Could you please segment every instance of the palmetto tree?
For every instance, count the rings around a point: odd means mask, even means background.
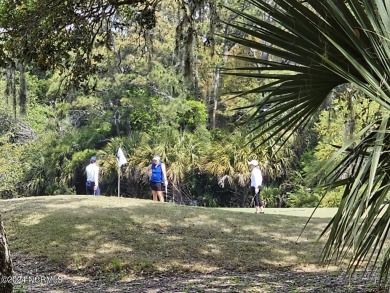
[[[204,171],[217,177],[218,183],[222,188],[228,186],[233,188],[236,196],[241,196],[243,190],[247,189],[250,181],[250,169],[247,163],[253,159],[258,159],[260,163],[264,178],[280,178],[286,175],[286,173],[295,159],[295,155],[288,150],[285,152],[274,152],[278,148],[272,146],[268,143],[259,148],[255,147],[257,146],[256,140],[246,144],[246,131],[242,129],[233,132],[222,139],[213,143],[207,157],[204,167]]]
[[[326,184],[331,187],[344,186],[345,191],[337,213],[325,231],[330,233],[323,252],[324,260],[341,259],[352,249],[350,268],[352,272],[367,260],[367,268],[374,269],[370,265],[381,264],[381,280],[389,281],[390,257],[390,249],[387,241],[390,224],[390,205],[384,204],[390,188],[390,81],[390,7],[387,0],[249,0],[261,12],[268,14],[273,21],[265,21],[257,15],[249,15],[241,11],[234,11],[248,21],[231,25],[243,32],[245,36],[229,36],[230,40],[250,49],[269,53],[269,58],[262,59],[240,56],[234,57],[253,63],[252,67],[238,68],[226,70],[225,74],[230,74],[264,80],[269,82],[248,92],[260,94],[258,102],[251,106],[256,110],[252,119],[263,119],[264,123],[253,131],[267,140],[278,138],[279,141],[285,141],[300,127],[304,127],[318,111],[332,89],[342,84],[351,83],[368,98],[381,105],[382,113],[357,135],[355,139],[345,144],[334,156],[333,169],[327,169]]]
[[[188,191],[188,178],[190,175],[200,173],[203,163],[202,159],[207,151],[209,143],[208,138],[202,138],[202,134],[195,135],[186,131],[182,132],[162,127],[162,128],[152,134],[144,133],[141,135],[113,140],[108,145],[107,151],[115,144],[118,149],[119,143],[123,145],[123,149],[126,150],[128,162],[124,169],[124,180],[133,182],[135,184],[147,186],[149,179],[149,171],[148,167],[154,154],[158,154],[167,166],[167,175],[169,183],[169,188],[168,192],[171,197],[173,194],[176,201],[187,201],[191,200],[191,195]],[[112,149],[110,153],[114,153]]]

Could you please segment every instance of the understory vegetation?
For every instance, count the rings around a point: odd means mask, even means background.
[[[317,171],[336,149],[379,114],[380,109],[350,85],[335,88],[317,116],[282,144],[272,139],[259,146],[263,139],[251,131],[255,127],[263,130],[267,125],[250,118],[256,111],[248,107],[259,98],[259,94],[250,94],[233,98],[233,93],[267,81],[233,77],[219,74],[219,67],[245,66],[248,62],[231,59],[213,52],[223,50],[228,54],[251,55],[251,49],[236,45],[223,38],[216,37],[214,47],[194,42],[194,56],[197,66],[192,68],[195,80],[176,68],[180,55],[172,56],[175,51],[173,28],[181,21],[173,16],[175,7],[162,3],[160,9],[166,16],[171,15],[174,21],[170,22],[165,18],[158,18],[152,39],[153,46],[147,59],[144,53],[149,43],[139,37],[137,28],[113,34],[111,50],[100,47],[95,48],[96,53],[104,57],[97,65],[96,73],[84,79],[71,82],[70,77],[57,69],[43,70],[33,63],[3,70],[0,87],[3,97],[0,101],[0,194],[2,198],[9,198],[40,195],[85,194],[85,168],[91,155],[97,155],[101,171],[101,187],[103,194],[109,196],[118,194],[116,152],[121,146],[129,162],[121,168],[121,195],[126,197],[149,198],[147,168],[153,154],[159,154],[167,165],[170,199],[180,203],[213,207],[218,206],[247,207],[250,203],[248,161],[256,158],[260,161],[265,186],[263,194],[267,207],[312,207],[317,205],[324,194]],[[322,200],[321,206],[337,207],[343,193],[335,189]],[[207,14],[197,21],[199,32],[206,32]],[[232,12],[221,11],[223,18],[240,18]],[[220,32],[233,29],[221,24]],[[281,58],[268,56],[276,61]]]
[[[260,162],[263,173],[265,186],[263,195],[269,207],[311,207],[317,205],[322,195],[322,190],[316,187],[319,183],[316,171],[331,155],[335,150],[332,145],[342,145],[342,135],[345,131],[344,112],[335,110],[333,104],[323,111],[316,122],[300,135],[294,136],[282,150],[271,144],[257,148],[258,139],[251,141],[247,126],[232,129],[235,119],[233,110],[221,112],[219,126],[211,130],[208,120],[207,108],[204,102],[183,97],[167,98],[154,95],[148,90],[137,90],[136,86],[124,84],[117,85],[109,84],[88,98],[81,94],[74,94],[73,102],[68,104],[50,100],[43,104],[30,101],[27,114],[14,119],[8,110],[10,106],[2,101],[0,157],[0,191],[3,198],[26,196],[63,194],[84,194],[85,168],[91,155],[97,155],[101,171],[101,185],[104,195],[116,195],[118,175],[116,153],[120,146],[124,151],[129,163],[121,168],[121,195],[129,197],[145,198],[149,197],[147,167],[153,154],[159,153],[168,168],[169,194],[181,203],[208,206],[247,206],[250,202],[248,161],[256,157]],[[323,200],[322,206],[336,207],[343,193],[334,191]],[[34,97],[35,78],[31,77],[29,94]],[[100,96],[99,92],[104,92],[107,87],[112,93],[106,97]],[[343,96],[334,103],[343,104]],[[46,100],[51,92],[45,92]]]
[[[138,200],[150,198],[148,182],[148,166],[153,155],[158,153],[166,165],[169,182],[165,196],[168,201],[178,203],[172,209],[203,207],[251,207],[248,160],[258,159],[263,176],[262,195],[267,208],[338,207],[322,234],[326,241],[320,259],[325,263],[348,260],[348,272],[352,273],[366,263],[368,270],[381,266],[379,281],[390,282],[390,249],[388,239],[390,216],[390,81],[390,30],[390,8],[386,0],[247,0],[176,0],[103,0],[23,1],[0,1],[0,180],[0,198],[22,201],[37,196],[82,196],[85,192],[85,169],[91,156],[97,156],[100,169],[100,187],[104,196],[96,200]],[[128,163],[118,168],[116,155],[119,149],[124,151]],[[7,260],[7,239],[2,231],[0,249]],[[163,225],[164,244],[170,242],[169,234]],[[131,228],[137,227],[139,219],[130,218]],[[206,227],[213,217],[198,220]],[[207,266],[220,265],[224,262],[218,258]],[[121,267],[120,259],[116,258],[111,262]],[[32,218],[38,227],[41,219]],[[206,254],[213,248],[203,247]],[[185,217],[177,223],[187,223]]]

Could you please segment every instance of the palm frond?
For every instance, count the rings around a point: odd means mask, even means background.
[[[390,145],[389,116],[380,122],[359,145],[348,153],[342,161],[327,177],[328,183],[334,186],[341,184],[346,187],[338,212],[331,222],[329,239],[323,251],[323,256],[325,260],[339,259],[345,257],[349,249],[353,248],[353,256],[349,267],[353,271],[366,259],[366,266],[376,266],[382,252],[390,248],[386,242],[390,227],[390,206],[386,203],[390,190]],[[389,267],[383,266],[382,271],[387,272]]]
[[[328,171],[325,181],[329,188],[344,186],[344,193],[338,211],[325,230],[323,235],[329,232],[329,237],[323,252],[324,260],[342,260],[347,257],[351,260],[349,270],[353,272],[363,263],[367,268],[372,268],[381,263],[381,279],[389,282],[390,260],[390,249],[387,240],[390,222],[390,207],[386,203],[390,189],[390,81],[390,32],[388,28],[390,24],[390,6],[383,0],[347,0],[343,1],[327,0],[276,0],[272,1],[260,0],[251,0],[252,6],[259,10],[255,13],[231,10],[240,16],[243,21],[232,25],[240,34],[226,37],[231,41],[250,49],[268,53],[272,58],[267,60],[242,55],[233,57],[247,64],[253,64],[225,70],[224,74],[260,80],[262,85],[239,94],[258,94],[258,101],[247,108],[254,109],[249,125],[253,125],[254,140],[261,138],[263,145],[271,141],[275,144],[283,144],[299,129],[305,126],[316,114],[333,88],[346,83],[351,83],[371,100],[382,106],[382,117],[375,123],[361,131],[354,141],[346,142],[325,167],[334,166]],[[269,15],[273,22],[265,21],[258,16],[262,13]]]
[[[287,138],[290,133],[303,126],[320,107],[332,89],[341,84],[352,82],[359,84],[367,91],[368,86],[363,86],[369,78],[376,87],[386,84],[386,71],[380,68],[380,63],[375,59],[378,54],[371,54],[367,48],[371,48],[373,39],[379,35],[372,35],[374,28],[358,1],[353,1],[349,4],[341,1],[336,5],[331,1],[307,1],[311,8],[305,6],[299,1],[276,0],[274,6],[265,1],[255,0],[250,2],[265,13],[268,13],[274,22],[270,23],[241,11],[233,11],[242,17],[249,25],[242,23],[232,24],[236,30],[243,32],[245,37],[228,35],[228,39],[243,46],[271,54],[275,60],[272,61],[241,56],[234,56],[235,58],[256,64],[256,66],[231,69],[226,70],[224,74],[235,74],[239,76],[272,81],[273,87],[267,84],[247,92],[260,94],[258,101],[254,106],[257,110],[252,118],[256,120],[260,116],[269,117],[267,122],[275,121],[265,129],[254,129],[260,138],[265,134],[269,137]],[[387,100],[386,95],[378,93],[370,97],[376,101]],[[355,29],[364,23],[367,30],[362,30],[358,36]],[[386,51],[377,45],[377,49],[383,56]],[[286,118],[277,120],[273,118],[283,114]],[[266,113],[259,110],[265,107],[269,108]],[[346,74],[342,74],[337,68],[346,70]],[[377,71],[375,75],[371,74],[373,70]],[[269,72],[279,72],[273,75]],[[357,8],[352,11],[352,6]],[[303,112],[310,115],[302,115]],[[357,20],[355,14],[359,15]]]

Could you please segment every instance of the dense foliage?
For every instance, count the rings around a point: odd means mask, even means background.
[[[115,195],[118,173],[115,155],[120,146],[125,150],[129,162],[122,169],[122,195],[136,197],[148,197],[147,166],[153,153],[159,153],[168,167],[169,195],[175,202],[206,205],[247,206],[250,202],[248,191],[249,172],[247,160],[258,158],[265,178],[264,198],[269,206],[338,206],[339,210],[326,230],[330,235],[324,250],[324,260],[342,259],[352,247],[355,251],[349,264],[352,271],[368,259],[368,264],[381,263],[381,277],[388,280],[390,269],[390,249],[386,243],[390,222],[389,191],[389,133],[390,93],[388,61],[390,57],[389,7],[385,0],[250,0],[168,1],[130,0],[118,1],[0,1],[0,63],[4,77],[1,82],[0,141],[0,193],[4,197],[56,194],[84,193],[85,169],[89,156],[97,154],[101,168],[101,187],[106,195]],[[223,9],[216,4],[224,4],[229,9]]]
[[[253,63],[249,66],[236,68],[232,75],[257,79],[266,78],[266,83],[246,91],[261,95],[255,104],[247,107],[257,109],[252,119],[262,119],[266,127],[256,126],[251,130],[259,136],[267,135],[262,141],[288,142],[290,137],[312,123],[322,109],[329,109],[329,123],[325,133],[322,118],[318,124],[318,130],[323,139],[308,157],[322,157],[318,151],[324,154],[330,152],[329,145],[338,151],[319,169],[323,174],[325,186],[334,193],[341,189],[343,193],[340,202],[336,196],[328,196],[328,200],[338,202],[338,212],[322,235],[329,236],[323,252],[323,259],[328,262],[349,257],[349,268],[352,273],[363,264],[370,270],[376,270],[379,263],[381,280],[390,282],[390,247],[388,241],[390,217],[390,207],[388,203],[390,191],[390,163],[389,156],[390,134],[390,86],[389,82],[390,38],[388,27],[390,20],[388,0],[326,0],[322,1],[310,0],[305,1],[291,0],[252,0],[252,4],[273,19],[273,23],[265,21],[250,12],[234,10],[253,25],[249,26],[241,22],[232,25],[245,34],[229,36],[230,40],[244,47],[267,52],[272,58],[262,58],[237,55],[237,59]],[[305,206],[316,194],[298,194],[291,199]],[[347,126],[344,133],[338,137],[333,135],[333,129],[339,129],[340,122]],[[310,171],[313,166],[306,162],[305,170]],[[342,122],[339,117],[344,114]]]
[[[273,60],[274,56],[264,55],[262,51],[238,46],[223,36],[242,33],[234,27],[220,23],[214,26],[220,17],[230,23],[234,20],[250,24],[245,18],[226,10],[219,10],[213,1],[202,1],[185,9],[178,3],[150,3],[143,1],[113,3],[108,1],[98,10],[95,1],[75,1],[74,5],[57,5],[50,12],[43,2],[13,3],[7,2],[1,5],[2,26],[8,28],[8,32],[2,32],[2,45],[4,66],[1,90],[4,94],[1,104],[2,112],[1,145],[1,193],[3,197],[28,196],[35,195],[84,193],[85,167],[91,155],[97,154],[102,171],[101,184],[104,195],[116,195],[118,174],[115,154],[120,146],[124,149],[129,163],[122,167],[121,195],[135,197],[149,197],[146,168],[152,155],[159,152],[168,168],[170,198],[180,203],[208,205],[245,206],[250,205],[248,160],[258,158],[261,163],[265,181],[263,194],[268,206],[316,206],[321,196],[321,191],[317,191],[315,171],[332,154],[334,144],[343,144],[343,133],[350,131],[346,116],[354,120],[365,119],[360,115],[350,115],[350,109],[342,106],[345,88],[334,89],[334,95],[319,117],[290,137],[284,146],[271,138],[265,145],[258,147],[264,136],[256,137],[248,133],[254,127],[267,128],[262,118],[243,125],[255,112],[245,107],[257,101],[258,95],[252,94],[232,99],[230,93],[267,82],[267,77],[256,80],[243,78],[239,79],[220,74],[221,67],[240,67],[249,65],[253,55]],[[32,18],[37,23],[23,44],[15,41],[29,28],[15,24]],[[153,9],[154,25],[148,26],[135,15]],[[240,1],[229,1],[225,3],[240,10],[256,11],[256,8]],[[48,27],[65,28],[58,34],[54,32],[32,45]],[[336,192],[330,199],[322,202],[328,206],[338,206],[342,192]],[[372,104],[368,102],[364,105],[355,105],[355,112],[360,113]],[[227,59],[226,54],[237,54],[247,57],[240,60]],[[197,13],[188,18],[190,9]],[[272,22],[264,13],[264,21]],[[211,35],[212,30],[222,36]],[[48,50],[45,44],[55,47]],[[56,15],[67,15],[59,19]]]

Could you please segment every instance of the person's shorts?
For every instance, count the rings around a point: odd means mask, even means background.
[[[89,195],[100,195],[100,190],[99,186],[95,191],[94,186],[95,188],[95,182],[89,181],[87,181],[86,184],[86,194]]]
[[[261,189],[262,189],[260,185],[258,188],[259,190],[257,194],[255,194],[255,187],[251,187],[251,191],[252,195],[254,198],[255,206],[263,206],[263,203],[262,198],[260,192],[261,194]]]
[[[150,182],[150,188],[154,191],[163,191],[163,184],[160,182]]]

